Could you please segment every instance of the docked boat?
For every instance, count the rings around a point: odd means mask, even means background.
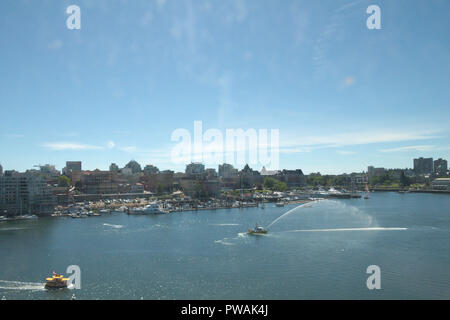
[[[53,271],[53,276],[49,278],[46,278],[45,288],[48,289],[54,289],[67,288],[68,284],[69,278],[64,278],[63,275],[58,274]]]
[[[13,219],[16,220],[31,220],[39,218],[35,215],[19,215],[21,216],[17,216]]]
[[[268,230],[263,228],[263,227],[256,225],[254,229],[248,229],[248,234],[255,235],[263,234],[267,234],[268,232]]]
[[[158,214],[163,214],[165,213],[156,202],[154,202],[142,208],[134,208],[129,210],[129,214],[139,215]]]
[[[71,217],[75,219],[84,218],[88,217],[87,216],[86,214],[76,213],[72,213],[74,214],[70,214]]]
[[[285,203],[284,205],[284,202],[280,201],[276,203],[276,206],[279,207],[284,207]]]

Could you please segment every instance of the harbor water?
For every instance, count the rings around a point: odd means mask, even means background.
[[[370,199],[323,200],[306,206],[288,205],[283,207],[267,204],[264,209],[256,208],[208,210],[144,216],[129,216],[123,213],[115,213],[81,219],[53,217],[22,221],[0,222],[0,296],[9,299],[70,299],[74,293],[78,299],[450,299],[450,195],[405,193],[372,193]],[[69,265],[78,265],[81,271],[81,289],[44,290],[44,279],[53,272],[64,273]],[[367,289],[367,268],[372,265],[380,266],[381,273],[381,290]],[[247,235],[247,230],[256,224],[270,228],[267,235]]]

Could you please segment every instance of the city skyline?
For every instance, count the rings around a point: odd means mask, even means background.
[[[170,153],[175,144],[170,138],[174,130],[182,127],[192,132],[194,120],[203,121],[204,129],[278,129],[280,133],[279,147],[280,169],[302,169],[305,174],[319,171],[325,175],[365,171],[369,165],[390,168],[411,168],[413,157],[450,159],[448,88],[450,60],[448,54],[450,43],[447,35],[449,3],[437,1],[410,5],[408,1],[376,1],[382,12],[382,30],[368,30],[366,9],[373,1],[326,1],[327,5],[304,1],[266,2],[262,5],[247,1],[210,2],[158,0],[122,3],[78,1],[82,15],[82,30],[67,30],[66,25],[68,2],[46,2],[34,8],[21,1],[0,3],[1,12],[8,13],[0,20],[1,64],[6,76],[0,79],[2,113],[4,117],[0,131],[1,164],[4,170],[12,169],[24,171],[36,165],[49,163],[61,170],[67,160],[81,159],[85,168],[107,170],[112,161],[123,166],[132,158],[143,165],[154,164],[162,170],[184,171],[184,164],[171,164]]]
[[[65,175],[65,170],[72,171],[72,166],[76,167],[75,171],[93,171],[97,170],[104,171],[119,171],[128,167],[131,163],[135,162],[141,167],[141,171],[144,172],[147,166],[152,172],[172,171],[175,173],[184,173],[193,165],[201,165],[204,170],[214,169],[219,174],[222,166],[228,166],[234,170],[241,171],[248,167],[249,167],[253,170],[267,174],[272,174],[286,170],[301,170],[306,175],[320,173],[326,175],[339,175],[357,173],[365,173],[370,174],[370,169],[397,170],[404,170],[417,171],[416,174],[426,174],[433,173],[446,174],[448,169],[447,165],[448,161],[443,158],[428,158],[420,157],[418,158],[410,159],[414,166],[399,168],[380,166],[375,166],[371,164],[367,165],[365,169],[361,171],[343,172],[332,174],[320,171],[306,172],[300,168],[280,168],[277,170],[267,170],[264,165],[261,169],[246,164],[241,167],[224,162],[216,167],[211,166],[207,166],[202,162],[193,161],[185,164],[182,170],[176,170],[169,168],[164,168],[162,169],[155,165],[150,163],[141,163],[131,158],[127,163],[120,165],[113,161],[109,163],[106,169],[100,168],[84,168],[82,160],[75,160],[66,161],[65,165],[60,169],[55,165],[50,163],[35,165],[24,170],[18,170],[14,168],[4,168],[0,162],[0,175],[6,171],[24,172],[36,168],[45,168],[59,171],[61,175]],[[430,161],[430,164],[426,165],[426,161]],[[438,163],[439,168],[435,167]]]

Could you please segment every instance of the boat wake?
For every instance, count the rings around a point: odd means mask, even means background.
[[[119,229],[123,228],[123,225],[117,225],[105,223],[102,225],[117,229]]]
[[[221,224],[209,224],[212,226],[238,226],[241,224],[228,223],[225,223]]]
[[[0,289],[9,290],[26,290],[37,291],[44,290],[45,288],[45,284],[43,283],[23,282],[17,281],[12,281],[0,280]]]
[[[22,230],[26,230],[30,228],[28,228],[12,227],[10,228],[0,228],[0,231],[11,231]]]
[[[213,241],[216,243],[228,246],[230,246],[234,245],[234,244],[226,240],[230,240],[227,238],[223,238],[225,239]]]
[[[294,230],[290,230],[285,232],[338,232],[357,231],[404,231],[409,229],[407,228],[399,228],[395,227],[391,228],[387,227],[368,227],[364,228],[345,228],[325,229],[314,229]]]
[[[236,244],[236,241],[244,239],[247,237],[247,232],[240,232],[242,233],[238,233],[236,237],[230,238],[225,238],[221,240],[215,240],[214,243],[220,244],[228,246],[231,246]]]

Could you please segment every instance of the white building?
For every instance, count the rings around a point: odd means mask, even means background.
[[[440,190],[450,190],[450,178],[438,178],[433,181],[432,180],[432,185],[433,189]]]

